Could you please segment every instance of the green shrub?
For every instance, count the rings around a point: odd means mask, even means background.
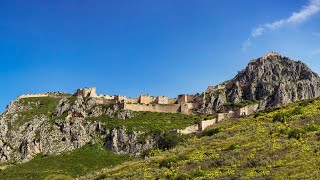
[[[313,120],[312,123],[307,125],[304,129],[305,132],[314,132],[319,130],[320,129],[319,126],[317,126],[314,122]]]
[[[206,174],[205,173],[201,168],[201,166],[198,166],[196,170],[194,170],[193,174],[192,172],[192,177],[195,177],[193,178],[198,177],[202,177]]]
[[[181,143],[185,142],[188,136],[186,135],[179,134],[174,132],[167,132],[169,133],[165,133],[160,136],[159,144],[159,148],[163,150],[170,149]]]
[[[273,118],[273,122],[279,122],[284,123],[286,118],[284,114],[283,113],[280,113],[276,114]]]
[[[212,136],[219,133],[220,131],[221,133],[221,128],[215,128],[213,129],[209,129],[202,132],[202,136]]]
[[[239,146],[238,144],[231,144],[228,148],[227,150],[234,150],[240,147]]]
[[[170,159],[165,159],[161,161],[160,161],[159,165],[160,169],[162,167],[171,168],[175,163],[176,165],[177,161],[175,158],[168,158]]]
[[[9,167],[0,172],[0,180],[11,179],[46,179],[46,177],[50,177],[58,179],[64,177],[66,180],[68,176],[75,177],[92,171],[111,166],[119,164],[126,161],[130,159],[129,156],[122,155],[118,155],[114,154],[110,151],[105,150],[102,145],[94,144],[96,145],[86,145],[78,149],[74,150],[70,152],[65,152],[59,155],[54,155],[38,154],[35,158],[28,162]]]
[[[290,139],[293,138],[299,140],[300,139],[302,134],[303,134],[303,131],[299,129],[295,129],[291,131],[290,131],[288,135],[289,140]]]
[[[316,100],[312,99],[306,99],[308,100],[304,100],[300,102],[299,101],[299,106],[305,107],[314,102]]]
[[[304,109],[300,106],[299,106],[295,108],[290,112],[289,116],[292,115],[300,115],[304,113],[303,110]]]
[[[176,180],[186,180],[191,179],[189,175],[185,173],[182,173],[178,175],[175,179]]]

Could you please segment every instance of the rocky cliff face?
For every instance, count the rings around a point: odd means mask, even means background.
[[[149,135],[142,133],[144,132],[140,132],[132,131],[134,132],[129,132],[125,129],[121,128],[117,128],[110,130],[110,133],[105,144],[105,147],[110,150],[117,154],[130,154],[136,156],[140,155],[145,150],[153,148],[158,146],[158,142],[160,138]]]
[[[250,62],[246,68],[240,72],[232,79],[223,83],[223,84],[213,87],[209,87],[204,94],[204,103],[201,110],[206,113],[212,113],[218,111],[222,105],[228,103],[234,104],[246,101],[254,101],[256,100],[260,102],[260,109],[263,109],[267,107],[278,106],[305,99],[319,97],[320,95],[320,81],[319,76],[315,73],[305,64],[299,61],[295,61],[287,57],[282,56],[276,53],[272,52],[266,55]]]
[[[118,104],[111,104],[107,106],[100,106],[94,99],[80,97],[46,98],[22,99],[14,101],[8,106],[6,111],[0,117],[0,162],[24,162],[32,159],[35,155],[40,153],[45,154],[58,154],[66,151],[70,151],[79,148],[88,143],[103,143],[109,149],[116,153],[123,154],[139,155],[144,150],[156,145],[156,141],[148,137],[144,143],[138,142],[139,137],[143,136],[143,132],[128,132],[124,129],[109,129],[103,125],[100,121],[89,121],[84,117],[98,117],[102,115],[112,118],[130,118],[134,114],[130,111],[120,110]]]

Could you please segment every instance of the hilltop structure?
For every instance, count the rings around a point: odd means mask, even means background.
[[[186,114],[192,113],[191,110],[202,105],[198,102],[202,102],[201,101],[196,101],[197,97],[198,96],[198,100],[199,100],[199,95],[186,95],[180,95],[176,98],[169,99],[167,96],[152,96],[148,94],[142,94],[136,98],[128,98],[125,96],[117,95],[113,96],[97,94],[95,87],[88,88],[78,89],[74,95],[75,96],[81,96],[87,98],[93,98],[101,104],[119,103],[121,108],[128,110],[137,111],[145,111],[158,112],[173,113],[180,112]]]
[[[196,94],[192,95],[184,94],[179,95],[175,98],[169,98],[166,96],[152,96],[148,94],[142,94],[132,99],[122,95],[111,95],[96,94],[96,87],[78,89],[74,96],[94,99],[97,104],[106,104],[117,103],[122,110],[143,111],[173,113],[179,112],[185,114],[190,114],[194,113],[201,114],[217,114],[217,122],[226,117],[238,117],[248,115],[260,109],[264,109],[268,107],[284,105],[296,101],[310,98],[319,97],[320,93],[320,83],[319,76],[304,64],[300,61],[294,61],[275,52],[270,52],[264,56],[251,61],[246,68],[238,73],[234,78],[216,86],[210,86],[201,94]],[[31,97],[60,97],[66,95],[63,93],[44,93],[40,94],[27,94],[19,96],[19,99]],[[244,104],[239,106],[238,104]]]

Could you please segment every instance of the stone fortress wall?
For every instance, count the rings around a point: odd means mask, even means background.
[[[19,96],[18,99],[30,98],[37,97],[47,97],[50,95],[46,93],[42,93],[40,94],[24,94]]]
[[[206,91],[212,91],[217,90],[224,89],[227,87],[223,84],[218,84],[220,85],[212,86],[208,86],[208,87]]]
[[[146,111],[155,112],[172,113],[176,113],[191,114],[193,109],[199,107],[200,104],[195,102],[202,102],[198,100],[202,96],[184,94],[180,95],[176,98],[170,99],[166,96],[157,96],[155,97],[148,94],[142,94],[137,98],[128,98],[125,96],[117,95],[113,96],[98,94],[97,95],[95,86],[90,88],[78,89],[74,95],[75,96],[82,96],[85,98],[89,97],[91,98],[95,98],[97,103],[100,104],[119,103],[121,104],[121,108],[134,111]],[[224,119],[231,118],[237,118],[247,116],[253,114],[259,110],[259,104],[253,104],[240,108],[236,108],[229,111],[225,113],[218,113],[215,118],[211,120],[201,121],[196,124],[177,131],[178,132],[183,134],[187,134],[205,130],[208,127]],[[48,93],[32,94],[24,94],[18,97],[18,99],[37,97],[57,97],[70,96],[69,94],[58,92],[46,92]],[[217,86],[209,86],[208,89],[217,89],[224,88],[222,84]]]
[[[258,111],[259,109],[259,105],[257,104],[253,104],[255,105],[251,105],[241,108],[235,109],[234,111],[230,111],[226,113],[218,113],[214,119],[210,120],[199,121],[197,124],[186,127],[185,129],[177,130],[178,133],[185,134],[189,134],[205,130],[207,128],[212,125],[221,121],[225,119],[236,118],[238,118],[250,115]]]
[[[181,109],[181,105],[177,104],[168,105],[160,104],[133,104],[123,103],[123,108],[126,109],[134,111],[144,111],[157,112],[170,113],[174,113],[181,112],[180,109]]]
[[[30,94],[23,94],[19,96],[18,95],[18,100],[26,98],[44,97],[57,97],[68,96],[68,94],[67,93],[57,92],[44,92],[46,93]]]
[[[175,113],[180,112],[184,114],[191,114],[193,109],[194,109],[200,106],[197,102],[201,102],[202,101],[198,98],[202,96],[184,94],[180,95],[176,98],[170,99],[166,96],[151,96],[148,94],[142,94],[136,98],[127,98],[126,96],[116,95],[112,96],[99,94],[96,93],[96,87],[92,87],[90,88],[86,88],[78,89],[74,95],[75,96],[81,96],[85,97],[95,98],[98,104],[121,103],[122,107],[125,109],[136,111],[149,111],[154,112]],[[218,122],[226,118],[230,118],[246,116],[256,112],[259,108],[259,104],[254,104],[242,108],[234,109],[226,113],[221,113],[217,114],[216,121]],[[60,97],[68,94],[64,93],[58,92],[46,92],[48,93],[32,94],[24,94],[18,97],[18,99],[28,98],[35,97]],[[217,86],[208,87],[208,89],[212,88],[217,89],[224,88],[222,84]]]
[[[131,110],[136,111],[150,111],[154,112],[175,113],[180,112],[186,114],[192,114],[191,110],[198,105],[194,103],[195,97],[192,95],[180,95],[176,98],[170,99],[166,96],[151,96],[148,94],[142,94],[136,98],[128,98],[125,96],[117,95],[113,96],[97,94],[95,87],[88,88],[78,89],[74,95],[75,96],[80,96],[87,97],[96,98],[96,101],[100,104],[105,104],[113,102],[120,103],[123,109]]]
[[[177,133],[185,134],[189,134],[194,133],[205,130],[207,128],[212,125],[216,123],[216,118],[215,118],[211,120],[209,120],[199,121],[197,124],[186,127],[185,129],[177,130]]]

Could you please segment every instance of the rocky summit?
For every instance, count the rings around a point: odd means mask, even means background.
[[[209,86],[207,90],[204,93],[204,101],[203,112],[212,113],[220,110],[221,107],[226,104],[235,104],[243,102],[248,102],[250,101],[259,103],[259,108],[264,109],[270,107],[283,105],[300,100],[318,97],[320,96],[320,80],[318,75],[310,69],[307,65],[300,61],[295,61],[285,56],[283,56],[275,52],[271,52],[266,55],[257,59],[251,61],[245,69],[241,71],[232,79],[216,86]]]

